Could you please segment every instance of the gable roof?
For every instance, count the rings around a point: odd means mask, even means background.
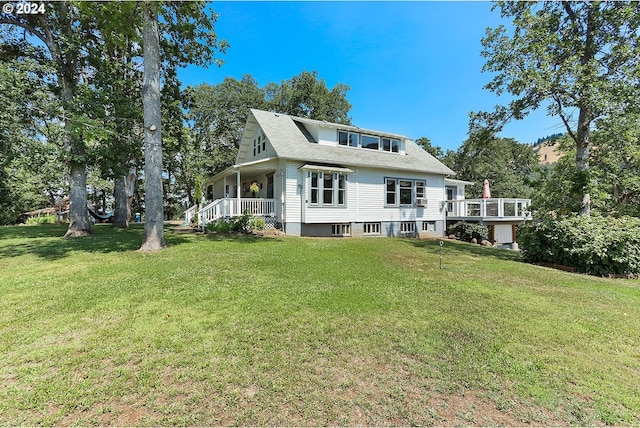
[[[244,157],[252,146],[252,133],[258,125],[263,131],[278,157],[288,159],[320,163],[337,164],[348,166],[358,166],[447,175],[456,174],[434,157],[419,147],[412,141],[401,135],[378,131],[363,129],[351,126],[303,118],[259,110],[251,109],[238,155],[237,161]],[[318,144],[314,141],[312,136],[305,128],[305,124],[314,126],[366,133],[397,139],[405,140],[405,155],[371,150]]]

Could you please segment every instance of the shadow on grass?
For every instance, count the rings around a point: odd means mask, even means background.
[[[500,260],[511,261],[523,261],[519,252],[489,247],[485,247],[475,244],[450,240],[451,239],[433,240],[406,240],[405,242],[411,243],[415,247],[428,250],[435,254],[439,254],[440,250],[440,241],[443,241],[443,250],[449,257],[457,255],[469,255],[485,257],[489,257]]]
[[[114,228],[110,225],[93,225],[93,235],[87,237],[68,239],[62,238],[67,229],[66,225],[9,226],[0,228],[0,258],[9,257],[17,257],[28,254],[32,254],[47,260],[55,260],[65,258],[72,252],[79,251],[93,253],[105,253],[129,251],[134,251],[140,248],[143,234],[143,225],[139,224],[132,225],[127,229],[120,229]],[[189,242],[190,240],[178,235],[168,228],[165,228],[165,240],[169,246],[178,245]],[[19,242],[4,244],[6,239],[16,240]]]
[[[281,239],[271,236],[263,236],[250,234],[240,233],[208,233],[205,235],[208,240],[220,242],[233,242],[247,244],[252,244],[266,241],[273,242],[281,242]]]

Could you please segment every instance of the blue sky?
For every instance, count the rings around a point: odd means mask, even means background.
[[[229,41],[230,49],[222,57],[226,63],[220,68],[187,67],[179,76],[185,85],[216,84],[228,76],[239,79],[245,74],[252,74],[261,87],[271,82],[280,82],[302,72],[316,70],[331,89],[336,83],[344,83],[350,87],[347,97],[352,105],[350,114],[353,124],[360,127],[402,134],[413,139],[424,136],[445,149],[457,149],[467,136],[469,111],[490,110],[495,104],[508,101],[482,89],[492,76],[481,72],[484,60],[480,55],[482,38],[487,27],[495,27],[504,22],[497,11],[492,12],[490,2],[270,2],[216,1],[210,5],[219,16],[216,31],[218,37]],[[562,131],[559,119],[546,117],[545,112],[535,112],[525,120],[508,125],[501,135],[514,138],[523,143],[531,143],[544,136]]]

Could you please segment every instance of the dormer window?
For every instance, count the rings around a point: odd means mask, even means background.
[[[359,135],[356,133],[347,132],[343,131],[338,131],[338,141],[339,145],[345,146],[356,147],[356,149],[359,145]]]
[[[362,135],[361,138],[361,144],[362,148],[374,150],[379,150],[380,143],[380,139],[377,137],[372,136],[368,135]]]
[[[385,137],[380,137],[372,135],[361,134],[345,131],[338,131],[338,145],[342,146],[367,149],[394,153],[400,153],[401,147],[401,140]]]

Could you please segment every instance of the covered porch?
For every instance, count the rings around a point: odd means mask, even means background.
[[[268,158],[257,161],[234,165],[217,174],[203,183],[204,200],[198,209],[194,206],[185,211],[185,223],[189,224],[196,221],[201,227],[220,218],[227,218],[240,216],[246,212],[256,216],[264,217],[267,225],[273,227],[281,218],[281,201],[274,196],[280,191],[280,183],[278,179],[283,173],[278,169],[276,159]]]

